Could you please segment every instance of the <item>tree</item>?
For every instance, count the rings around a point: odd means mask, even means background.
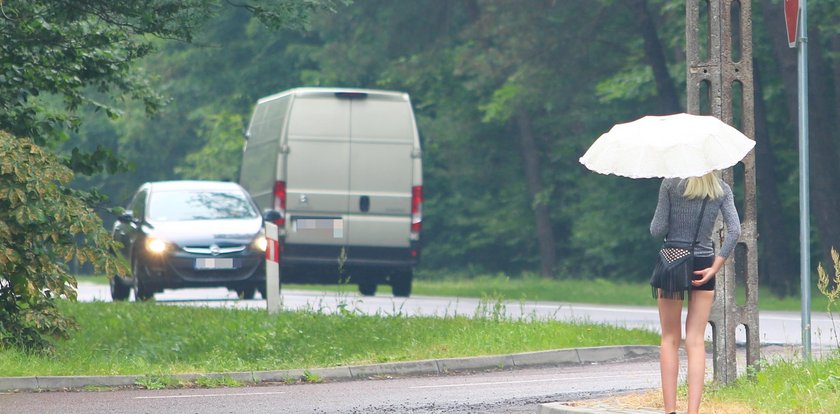
[[[17,138],[0,130],[0,228],[0,346],[16,346],[26,349],[49,349],[49,343],[42,335],[64,336],[73,323],[56,312],[52,298],[75,298],[75,280],[68,272],[65,264],[75,259],[81,263],[90,262],[107,274],[125,273],[125,267],[109,252],[117,250],[117,246],[103,226],[101,220],[87,204],[85,196],[65,187],[74,174],[53,155],[26,139]]]
[[[661,114],[669,114],[678,112],[682,110],[677,92],[668,70],[665,52],[658,35],[654,18],[650,11],[646,0],[632,0],[628,3],[631,12],[635,14],[644,43],[646,61],[652,70],[657,87],[657,97],[659,102],[657,108]]]
[[[189,42],[197,31],[211,18],[225,9],[224,4],[247,10],[271,27],[304,27],[311,11],[344,3],[340,0],[320,0],[301,2],[293,0],[244,2],[240,3],[203,0],[170,1],[166,0],[127,0],[116,2],[105,0],[43,0],[11,1],[0,2],[0,107],[0,127],[15,135],[32,137],[39,143],[52,143],[67,137],[67,132],[77,129],[81,122],[77,110],[87,106],[113,117],[119,116],[120,110],[113,105],[134,98],[142,102],[147,112],[152,113],[158,110],[162,103],[161,97],[149,87],[148,80],[133,69],[136,64],[155,50],[153,38],[161,38]]]
[[[123,116],[115,120],[97,119],[82,126],[65,147],[79,146],[91,150],[99,146],[105,147],[137,166],[137,170],[113,176],[100,176],[76,179],[79,185],[99,187],[115,201],[125,202],[137,186],[145,181],[176,178],[237,179],[245,129],[253,106],[258,98],[299,85],[299,71],[306,71],[314,67],[308,56],[310,44],[318,44],[317,36],[309,31],[287,28],[274,29],[263,24],[258,17],[244,9],[228,7],[193,35],[191,43],[158,39],[154,43],[157,52],[137,62],[137,72],[149,74],[149,86],[166,97],[166,105],[152,116],[145,116],[144,106],[134,103],[123,106]]]
[[[198,29],[227,6],[248,11],[269,27],[304,27],[310,12],[344,2],[340,0],[316,0],[301,2],[295,0],[227,2],[208,0],[126,0],[115,2],[108,0],[0,0],[0,125],[2,148],[0,199],[0,335],[0,345],[13,345],[42,350],[49,344],[43,335],[66,333],[71,323],[56,313],[53,302],[56,297],[75,298],[75,281],[62,264],[72,259],[92,262],[109,275],[124,271],[110,254],[117,249],[91,207],[102,200],[97,191],[72,190],[68,185],[73,170],[86,174],[115,171],[125,166],[105,145],[88,152],[75,149],[62,162],[43,146],[54,147],[82,125],[82,111],[102,112],[112,119],[121,115],[117,105],[139,100],[146,113],[156,113],[161,107],[163,100],[149,85],[147,78],[133,70],[136,64],[154,51],[154,38],[162,38],[190,42]]]
[[[372,72],[381,71],[380,80],[373,85],[409,91],[414,99],[425,144],[426,222],[424,263],[434,267],[460,266],[479,271],[527,272],[537,267],[542,274],[632,277],[638,273],[627,268],[646,268],[650,261],[638,252],[645,252],[649,216],[656,189],[649,183],[598,180],[582,170],[576,159],[598,134],[618,120],[641,116],[653,107],[649,98],[657,93],[650,68],[640,67],[644,63],[643,40],[631,15],[612,13],[621,2],[605,1],[582,3],[531,2],[525,9],[514,2],[479,1],[455,3],[429,1],[411,3],[424,12],[387,7],[378,1],[354,3],[353,10],[330,17],[329,28],[321,33],[331,58],[318,61],[329,82],[364,87]],[[388,26],[369,24],[364,16],[374,16]],[[593,180],[610,191],[590,191]],[[634,220],[628,224],[626,209],[632,211]],[[614,202],[618,193],[627,200]],[[353,55],[365,55],[363,60],[354,60]],[[342,78],[343,67],[352,73]]]

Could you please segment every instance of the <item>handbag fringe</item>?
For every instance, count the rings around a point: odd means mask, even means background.
[[[691,290],[683,291],[685,290],[671,291],[666,291],[660,288],[654,287],[652,285],[652,299],[683,300],[686,298],[686,292],[689,292]],[[688,294],[689,301],[691,296]]]
[[[663,267],[661,260],[657,260],[651,281],[652,295],[653,299],[685,300],[685,293],[691,290],[691,280],[680,282],[676,277],[661,277],[660,275],[668,273],[661,271]]]

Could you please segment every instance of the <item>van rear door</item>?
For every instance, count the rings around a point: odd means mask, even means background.
[[[350,102],[350,134],[349,192],[347,224],[348,244],[352,246],[408,247],[411,215],[412,155],[415,133],[414,121],[409,101],[403,94],[369,94],[363,98],[344,99]]]
[[[293,101],[289,120],[286,173],[287,242],[299,244],[346,245],[348,232],[345,226],[348,202],[350,150],[350,101],[336,98],[334,94],[317,93],[296,96]]]

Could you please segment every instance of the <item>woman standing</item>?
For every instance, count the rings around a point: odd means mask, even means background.
[[[714,298],[715,276],[734,249],[740,234],[740,222],[734,203],[733,191],[720,177],[716,170],[700,177],[664,179],[661,184],[657,207],[649,229],[654,237],[691,243],[697,231],[694,265],[694,277],[688,291],[685,346],[688,357],[688,414],[698,414],[700,406],[705,378],[705,329]],[[676,394],[679,365],[678,351],[682,332],[681,313],[685,292],[663,292],[660,286],[653,286],[657,289],[658,305],[661,327],[660,363],[663,398],[666,413],[676,413]],[[715,221],[720,211],[727,231],[719,251],[715,254],[711,237]]]

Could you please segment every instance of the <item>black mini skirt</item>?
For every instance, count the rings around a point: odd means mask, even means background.
[[[702,270],[711,267],[714,262],[714,256],[707,256],[701,257],[695,256],[694,261],[694,270]],[[712,277],[707,283],[699,286],[693,286],[691,290],[700,290],[715,291],[715,283],[716,277]],[[698,275],[694,275],[694,281],[703,278]]]

